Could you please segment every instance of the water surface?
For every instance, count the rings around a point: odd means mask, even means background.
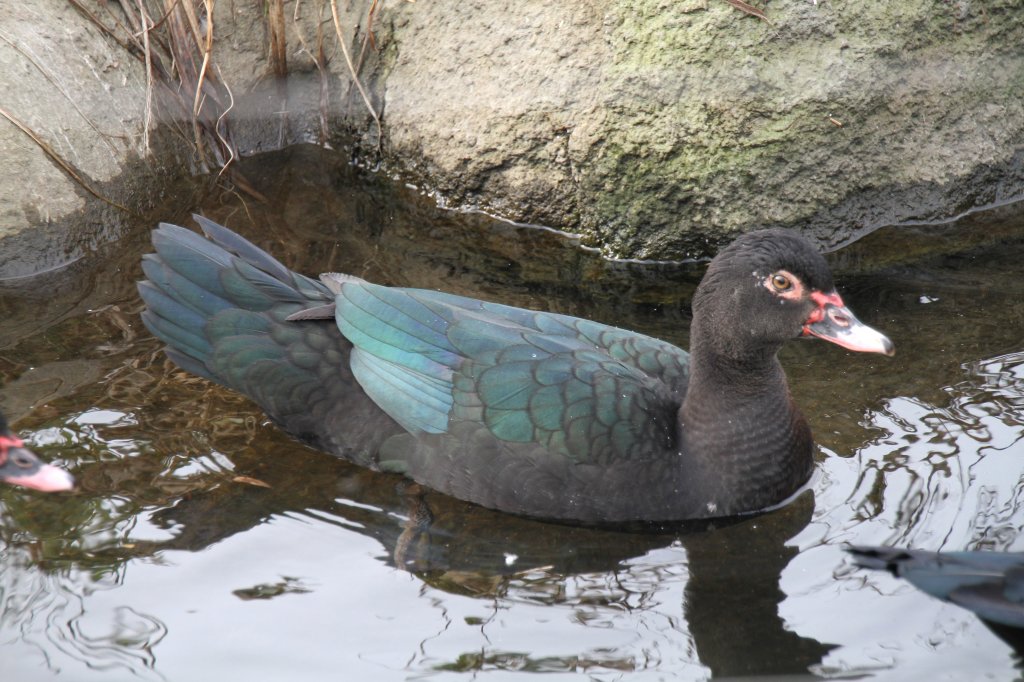
[[[0,285],[0,404],[33,447],[72,470],[82,485],[75,494],[51,496],[0,488],[0,678],[7,680],[304,680],[506,679],[695,680],[718,678],[1014,679],[1019,675],[1017,654],[967,612],[929,599],[888,576],[852,569],[840,549],[846,543],[1024,552],[1020,537],[1024,423],[1024,208],[952,226],[888,228],[832,257],[845,299],[863,320],[888,332],[898,346],[896,358],[856,355],[817,341],[792,344],[782,354],[795,395],[816,430],[818,468],[812,489],[781,510],[739,522],[633,532],[565,527],[498,514],[421,489],[395,476],[374,474],[308,449],[279,432],[244,398],[173,368],[139,322],[138,258],[148,250],[148,224],[71,270]],[[193,209],[232,226],[300,272],[346,271],[383,283],[427,287],[598,319],[687,344],[688,300],[703,270],[700,264],[608,263],[565,236],[473,215],[443,212],[418,192],[310,148],[247,160],[244,171],[268,202],[229,192],[199,191],[166,219],[186,225]]]

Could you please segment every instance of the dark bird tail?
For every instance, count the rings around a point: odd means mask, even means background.
[[[299,311],[333,303],[334,295],[321,282],[290,271],[276,259],[235,233],[201,216],[194,216],[207,238],[176,225],[162,224],[152,234],[156,252],[143,257],[143,270],[148,279],[137,285],[146,307],[141,317],[146,327],[167,345],[165,354],[181,368],[247,395],[288,432],[320,448],[365,463],[365,450],[379,438],[365,435],[368,428],[386,432],[382,422],[391,422],[363,393],[351,373],[348,361],[351,348],[331,318],[297,322],[286,319]]]
[[[898,577],[906,580],[922,591],[941,600],[950,602],[974,612],[987,622],[1015,628],[1024,628],[1024,554],[986,551],[936,552],[895,548],[854,546],[846,548],[857,565],[869,569],[886,570]]]
[[[147,328],[168,345],[167,355],[183,369],[240,390],[232,381],[230,369],[218,366],[214,345],[228,336],[243,336],[260,347],[259,339],[269,333],[268,322],[279,308],[301,309],[316,303],[330,302],[334,297],[321,283],[290,271],[274,258],[235,233],[200,216],[194,216],[208,239],[182,227],[163,223],[153,233],[153,243],[157,253],[144,255],[142,265],[148,281],[139,282],[139,291],[147,306],[141,317]]]

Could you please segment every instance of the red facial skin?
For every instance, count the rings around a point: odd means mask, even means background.
[[[803,335],[808,336],[813,335],[809,329],[809,325],[822,321],[825,317],[826,313],[826,306],[831,305],[841,309],[846,307],[840,296],[834,292],[826,294],[814,289],[810,295],[811,300],[815,302],[817,306],[808,318],[804,326]]]
[[[809,291],[800,278],[785,270],[779,270],[767,276],[762,282],[763,286],[779,298],[797,303],[808,299],[816,305],[802,325],[801,336],[820,338],[853,351],[879,353],[892,356],[895,348],[889,339],[875,330],[859,322],[835,290],[827,293],[814,289]]]

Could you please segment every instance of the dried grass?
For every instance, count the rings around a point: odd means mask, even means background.
[[[146,67],[146,92],[144,145],[148,149],[154,118],[154,107],[161,106],[167,109],[166,119],[173,125],[188,124],[177,129],[194,147],[200,172],[226,173],[245,192],[259,196],[231,167],[240,154],[231,133],[230,113],[234,105],[234,98],[217,65],[214,52],[214,0],[119,0],[119,4],[101,3],[103,17],[99,16],[83,4],[84,0],[67,0],[84,16]],[[302,0],[295,0],[292,28],[304,52],[311,58],[320,76],[319,117],[319,136],[322,144],[329,138],[330,55],[323,24],[330,20],[349,76],[374,123],[378,154],[382,143],[382,123],[359,76],[369,49],[376,49],[372,28],[379,6],[379,0],[369,0],[366,11],[366,26],[357,58],[353,60],[336,0],[314,0],[313,9],[316,34],[310,42],[300,29]],[[287,117],[287,93],[284,85],[288,72],[287,27],[283,0],[267,0],[265,17],[268,40],[269,75],[279,84],[283,115]],[[324,19],[327,4],[330,8],[330,19]]]
[[[260,200],[265,199],[232,166],[240,155],[231,131],[230,116],[235,100],[217,65],[214,53],[214,0],[119,0],[117,5],[100,1],[101,17],[80,0],[67,2],[131,56],[144,64],[146,81],[142,148],[149,152],[157,107],[165,108],[165,120],[194,147],[199,172],[224,174],[242,191]],[[300,25],[301,0],[296,0],[292,24],[302,49],[312,60],[320,76],[319,109],[319,141],[325,144],[329,136],[329,108],[330,96],[329,57],[324,28],[325,5],[329,4],[334,33],[351,80],[375,125],[377,150],[380,154],[383,135],[381,120],[359,76],[369,49],[377,49],[372,28],[379,6],[379,0],[371,0],[367,6],[365,27],[357,59],[353,60],[336,0],[314,0],[316,34],[313,44],[306,40]],[[284,85],[288,72],[287,28],[283,0],[268,0],[266,16],[270,73],[278,85],[284,114],[282,137],[287,125],[287,93]],[[0,108],[0,114],[27,135],[47,156],[85,190],[106,203],[130,213],[126,207],[100,194],[70,162],[60,156],[36,131],[7,110]],[[87,117],[61,82],[27,51],[0,32],[0,39],[19,50],[65,98],[116,154],[109,137]]]

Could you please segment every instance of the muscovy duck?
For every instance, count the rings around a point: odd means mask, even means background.
[[[293,272],[233,231],[195,215],[206,237],[176,225],[162,224],[153,233],[154,254],[143,256],[143,321],[178,367],[248,395],[284,430],[319,449],[381,471],[398,472],[443,493],[506,512],[572,522],[676,521],[756,512],[787,499],[808,479],[812,468],[811,429],[794,404],[776,353],[786,341],[806,335],[822,338],[852,350],[893,354],[890,339],[857,321],[836,292],[827,263],[805,238],[791,232],[775,230],[744,234],[713,259],[694,297],[691,353],[653,337],[566,315],[522,309],[435,291],[376,285],[351,275],[328,273],[315,280]]]
[[[852,556],[856,565],[865,568],[889,571],[895,576],[906,580],[920,590],[941,600],[955,604],[971,611],[987,622],[1017,628],[1024,628],[1024,554],[980,551],[937,552],[883,547],[854,546],[846,548]]]
[[[32,451],[25,447],[23,441],[11,431],[4,415],[0,412],[0,481],[15,485],[47,492],[71,490],[74,486],[74,478],[61,468],[42,463]]]

